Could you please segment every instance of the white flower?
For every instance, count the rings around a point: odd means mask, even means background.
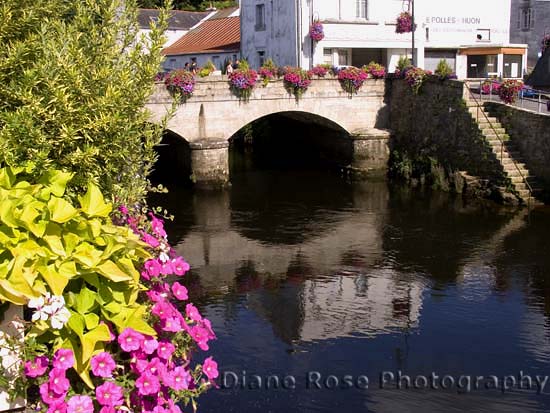
[[[52,316],[50,320],[52,328],[57,329],[61,329],[68,321],[71,315],[68,309],[64,308],[62,308],[53,315]]]
[[[46,310],[45,312],[46,307],[42,307],[44,308],[39,308],[38,310],[34,312],[31,318],[32,321],[36,321],[41,320],[45,321],[49,318],[49,314]]]
[[[41,297],[31,299],[28,303],[28,307],[31,308],[39,309],[43,307],[45,303],[45,297],[41,296]]]
[[[161,262],[165,263],[169,261],[170,259],[168,254],[164,252],[162,252],[159,254],[159,258]]]
[[[49,299],[48,311],[50,315],[52,315],[56,312],[61,309],[65,306],[65,301],[63,296],[52,296],[50,300]]]

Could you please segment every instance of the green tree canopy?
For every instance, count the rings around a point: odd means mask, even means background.
[[[135,0],[2,0],[0,7],[0,132],[0,166],[16,166],[31,159],[38,167],[37,174],[49,168],[64,169],[76,173],[69,191],[74,196],[92,181],[99,185],[105,194],[122,202],[140,201],[146,193],[148,183],[147,177],[155,161],[154,145],[160,141],[162,129],[148,122],[148,114],[142,109],[152,91],[154,80],[162,59],[163,31],[166,24],[166,13],[162,12],[158,23],[154,24],[148,38],[138,38],[137,5]]]
[[[212,6],[218,9],[234,6],[238,3],[233,0],[218,1],[200,0],[173,0],[173,8],[177,10],[204,11],[208,8]],[[139,0],[138,3],[139,7],[146,8],[153,8],[162,7],[163,0]]]

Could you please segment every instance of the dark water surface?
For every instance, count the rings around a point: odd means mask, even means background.
[[[200,412],[550,412],[550,378],[542,394],[537,394],[536,380],[550,375],[550,213],[547,209],[526,213],[490,205],[468,204],[447,194],[415,191],[375,181],[352,185],[320,172],[253,172],[234,176],[231,190],[215,192],[196,192],[176,189],[154,201],[175,213],[175,222],[168,226],[171,243],[190,262],[192,269],[188,279],[193,300],[211,320],[219,339],[210,345],[230,388],[212,390],[200,399]],[[295,389],[272,388],[266,390],[265,377],[295,377]],[[411,389],[398,388],[391,376],[397,377],[399,371],[411,378]],[[263,389],[257,389],[255,375],[263,377]],[[234,377],[227,372],[235,372],[240,384],[233,389]],[[527,376],[518,384],[519,374],[531,376],[531,390]],[[505,379],[510,389],[502,391],[505,376],[515,376]],[[388,382],[381,389],[381,374]],[[242,385],[243,374],[248,382]]]

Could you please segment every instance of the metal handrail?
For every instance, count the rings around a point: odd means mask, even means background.
[[[487,115],[483,109],[481,112],[487,121],[490,127],[499,141],[501,146],[501,154],[500,161],[502,162],[503,158],[504,142],[499,133],[495,128]],[[510,157],[513,163],[519,174],[529,191],[530,196],[528,200],[528,204],[533,196],[533,190],[526,178],[521,171],[514,158]],[[469,85],[465,83],[465,85],[476,105],[477,111],[477,115],[476,120],[479,120],[479,112],[482,108],[480,103],[475,96]]]

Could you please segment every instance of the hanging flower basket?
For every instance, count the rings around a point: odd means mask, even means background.
[[[167,88],[172,94],[179,94],[184,102],[192,96],[194,89],[195,83],[195,79],[194,75],[190,72],[182,69],[173,71],[166,76],[164,81]]]
[[[284,85],[288,92],[293,94],[298,100],[308,88],[310,86],[313,73],[304,70],[300,68],[294,67],[284,67]]]
[[[411,13],[407,12],[403,12],[397,17],[396,26],[396,33],[407,33],[412,32],[412,26],[413,26]]]
[[[338,74],[338,78],[343,89],[351,95],[356,94],[362,86],[364,82],[368,77],[368,74],[363,70],[359,69],[355,67],[351,67],[340,70]]]
[[[541,47],[542,53],[544,53],[546,49],[550,47],[550,34],[548,34],[544,36],[541,42]]]
[[[318,21],[314,21],[310,27],[310,29],[309,34],[312,40],[316,42],[319,42],[324,39],[324,29],[322,23]]]
[[[427,78],[430,72],[417,67],[411,67],[406,71],[405,75],[405,79],[408,84],[411,88],[414,94],[418,94],[423,84]]]
[[[511,104],[514,103],[520,90],[522,89],[523,85],[521,81],[509,79],[502,82],[498,90],[498,93],[501,100],[507,104]]]
[[[241,100],[248,101],[253,90],[256,84],[258,78],[258,74],[255,70],[249,69],[237,69],[229,75],[229,82],[231,91]]]

